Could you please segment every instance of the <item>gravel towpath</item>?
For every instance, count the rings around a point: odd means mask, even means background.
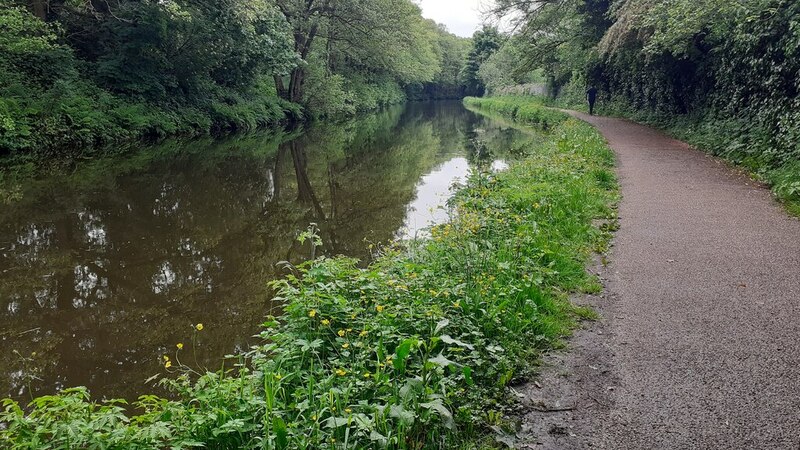
[[[567,379],[569,411],[560,413],[550,428],[533,434],[550,434],[523,447],[531,448],[685,449],[800,449],[800,220],[788,216],[763,188],[722,162],[650,128],[624,120],[571,113],[599,128],[617,154],[623,199],[620,205],[620,226],[611,256],[612,264],[600,273],[606,279],[607,293],[591,302],[599,308],[603,320],[576,335],[573,354],[558,362],[560,379]]]

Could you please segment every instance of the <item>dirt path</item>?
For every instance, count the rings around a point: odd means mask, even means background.
[[[540,384],[521,387],[528,407],[523,448],[688,449],[800,449],[800,220],[788,217],[763,189],[721,162],[649,128],[618,119],[574,115],[595,125],[606,137],[618,156],[623,198],[620,207],[621,229],[616,236],[611,265],[600,272],[606,279],[606,295],[588,300],[604,318],[578,333],[572,341],[570,353],[552,356]]]

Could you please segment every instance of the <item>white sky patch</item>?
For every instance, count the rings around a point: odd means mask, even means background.
[[[420,6],[424,17],[435,20],[437,22],[446,25],[449,31],[459,36],[466,37],[471,37],[476,30],[481,29],[483,14],[489,7],[491,0],[417,0]]]

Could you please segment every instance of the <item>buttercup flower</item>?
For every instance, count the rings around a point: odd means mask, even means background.
[[[377,305],[376,307],[376,311],[379,313],[383,312],[385,308],[385,307],[381,305]]]
[[[342,329],[337,332],[338,336],[343,337],[346,335],[346,331]]]
[[[346,375],[347,372],[345,370],[341,369],[337,369],[335,372],[337,376],[342,376]]]
[[[195,327],[197,331],[202,331],[204,327],[202,323],[198,323]]]
[[[326,319],[323,319],[321,322],[321,324],[325,326],[330,325],[330,320]]]
[[[313,309],[308,312],[308,316],[312,318],[316,316],[317,312],[317,311]]]
[[[177,343],[176,346],[178,350],[182,350],[184,346],[183,343]]]
[[[167,369],[171,367],[172,365],[171,361],[167,360],[169,361],[166,361],[165,366],[164,364],[165,369]]]

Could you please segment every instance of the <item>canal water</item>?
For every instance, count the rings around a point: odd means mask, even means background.
[[[351,256],[369,262],[371,245],[423,235],[425,226],[448,219],[444,205],[454,182],[465,179],[471,169],[499,170],[514,156],[514,150],[536,137],[469,111],[456,101],[402,106],[341,124],[320,124],[292,133],[259,133],[186,142],[169,142],[114,158],[93,160],[21,185],[22,199],[0,208],[0,396],[24,400],[74,386],[87,386],[96,398],[134,398],[153,389],[145,380],[163,370],[161,355],[174,353],[177,342],[185,343],[184,363],[219,370],[226,356],[248,350],[266,315],[280,307],[271,302],[267,282],[283,275],[279,261],[298,263],[310,256],[309,248],[298,243],[296,236],[315,222],[324,243],[318,254]],[[202,322],[201,333],[192,327]]]

